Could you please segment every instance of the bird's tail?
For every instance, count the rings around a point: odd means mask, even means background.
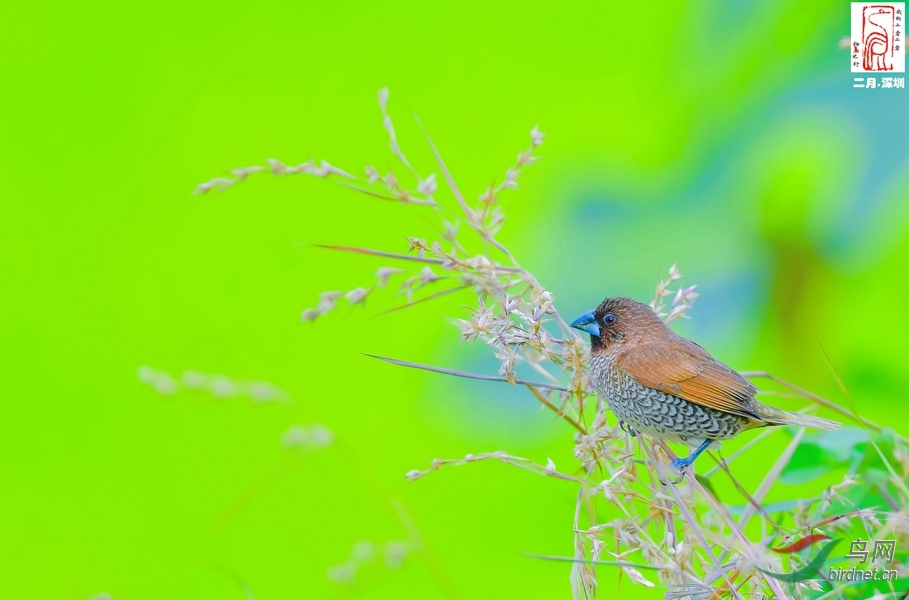
[[[834,430],[840,428],[841,424],[837,422],[804,414],[791,412],[764,405],[755,406],[757,414],[770,425],[793,425],[825,430]]]

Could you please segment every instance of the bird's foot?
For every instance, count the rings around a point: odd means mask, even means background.
[[[691,466],[701,453],[711,444],[711,440],[706,440],[688,457],[674,459],[671,464],[672,468],[679,473],[678,478],[671,483],[675,484],[680,483],[684,478],[685,472],[689,466]]]
[[[672,466],[675,470],[684,471],[688,467],[694,462],[692,457],[687,457],[683,458],[677,458],[671,462]]]
[[[684,479],[687,468],[693,463],[693,459],[690,456],[685,458],[677,458],[671,462],[671,466],[673,470],[679,474],[672,482],[675,485],[681,483]]]
[[[620,420],[619,422],[621,429],[627,433],[632,437],[636,437],[637,433],[634,429],[628,426],[624,420]]]

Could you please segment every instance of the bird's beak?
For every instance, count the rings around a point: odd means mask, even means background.
[[[585,332],[593,336],[600,337],[600,329],[595,319],[593,309],[581,316],[571,323],[571,327],[572,327]]]

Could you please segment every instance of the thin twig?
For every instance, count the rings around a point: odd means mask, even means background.
[[[778,479],[779,475],[788,463],[802,439],[806,429],[801,427],[786,448],[765,476],[754,495],[754,500],[758,503],[762,502],[773,485]],[[744,510],[738,524],[739,529],[744,529],[754,512],[753,506],[749,504]]]
[[[499,376],[468,372],[422,364],[404,360],[380,356],[367,353],[362,353],[366,356],[396,365],[465,378],[488,381],[507,382],[506,378]],[[561,391],[568,391],[567,387],[547,383],[537,382],[528,382],[521,379],[516,379],[515,383],[520,385],[531,386],[536,388],[551,389]]]
[[[396,198],[365,188],[341,181],[334,181],[337,185],[357,191],[373,197],[401,204],[411,204],[429,206],[434,207],[438,205],[433,201],[410,197],[406,201],[401,199]]]
[[[587,431],[584,426],[572,417],[567,414],[537,391],[534,384],[522,382],[536,397],[543,405],[552,410],[559,416],[564,419],[577,429],[582,434],[586,435]]]
[[[447,295],[465,290],[469,288],[469,286],[463,285],[438,292],[431,295],[406,304],[382,311],[376,314],[375,316],[385,315],[394,312],[409,308],[421,303],[442,297]]]
[[[868,419],[858,416],[852,411],[837,404],[825,398],[771,374],[763,371],[743,371],[739,374],[749,378],[764,378],[775,382],[796,392],[802,396],[852,419],[878,432],[882,431],[884,427]],[[895,433],[895,437],[905,444],[909,444],[909,439],[899,434]]]
[[[744,487],[732,473],[728,467],[725,460],[721,457],[716,456],[708,450],[708,454],[716,461],[718,465],[729,477],[738,491],[743,495],[751,506],[763,516],[765,520],[778,530],[782,529],[780,525],[776,523],[764,509],[758,500],[752,497]]]

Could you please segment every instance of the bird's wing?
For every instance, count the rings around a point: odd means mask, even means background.
[[[625,371],[642,385],[668,393],[705,407],[746,417],[761,420],[751,404],[757,388],[742,376],[725,365],[715,360],[704,350],[695,344],[667,343],[641,346],[624,353],[620,358],[619,364]]]

